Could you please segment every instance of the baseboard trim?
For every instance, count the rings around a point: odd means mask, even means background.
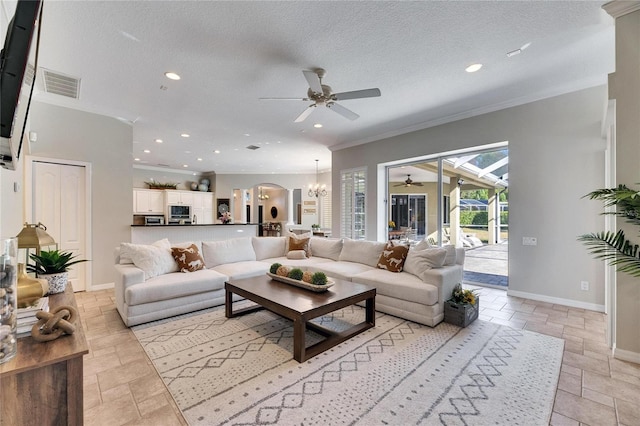
[[[597,304],[590,303],[561,298],[554,297],[531,293],[512,290],[508,288],[507,295],[550,303],[562,305],[599,312],[605,312],[605,306]]]
[[[613,357],[620,360],[625,361],[636,363],[636,364],[640,364],[640,353],[624,350],[614,347],[613,350]]]
[[[105,290],[109,289],[114,288],[115,284],[114,282],[110,282],[112,283],[107,283],[95,285],[90,286],[90,288],[86,290],[88,291],[96,291]]]

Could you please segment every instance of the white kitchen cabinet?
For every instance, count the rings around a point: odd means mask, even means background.
[[[194,192],[190,191],[169,190],[165,190],[166,198],[165,196],[166,201],[166,205],[193,205],[193,198]]]
[[[192,213],[195,217],[196,224],[213,224],[213,193],[209,192],[192,192],[193,198]]]
[[[133,206],[134,214],[155,214],[159,215],[164,214],[164,191],[160,190],[140,189],[133,189]]]

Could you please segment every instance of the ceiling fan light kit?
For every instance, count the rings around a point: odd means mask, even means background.
[[[340,104],[335,101],[339,101],[382,96],[379,88],[375,88],[337,93],[333,93],[331,86],[322,84],[322,80],[326,73],[325,69],[319,68],[315,70],[303,70],[303,74],[309,85],[306,98],[260,98],[263,100],[291,100],[314,101],[293,121],[297,123],[302,122],[319,106],[324,106],[344,117],[352,121],[360,117],[359,115]]]
[[[410,174],[407,174],[407,178],[404,182],[394,185],[395,187],[399,187],[403,186],[406,187],[418,186],[422,186],[424,185],[420,182],[415,182],[410,178]]]

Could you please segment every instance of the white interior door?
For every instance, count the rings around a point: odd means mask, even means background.
[[[33,165],[33,182],[32,186],[33,204],[33,219],[36,223],[41,222],[47,227],[47,231],[56,241],[60,250],[71,251],[81,259],[86,259],[86,168],[82,166],[49,163],[35,161]],[[75,291],[81,291],[86,289],[87,263],[80,263],[72,266],[69,272],[69,279]]]

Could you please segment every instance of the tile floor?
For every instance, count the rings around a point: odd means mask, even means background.
[[[640,426],[640,365],[612,359],[605,341],[605,314],[508,296],[503,289],[482,288],[480,292],[481,302],[480,320],[495,322],[519,329],[525,329],[565,339],[564,358],[551,422],[553,426],[575,425],[603,426],[608,425]],[[86,425],[182,425],[186,424],[173,400],[131,331],[124,326],[115,308],[113,290],[76,293],[83,325],[90,347],[90,352],[84,359],[84,419]]]

